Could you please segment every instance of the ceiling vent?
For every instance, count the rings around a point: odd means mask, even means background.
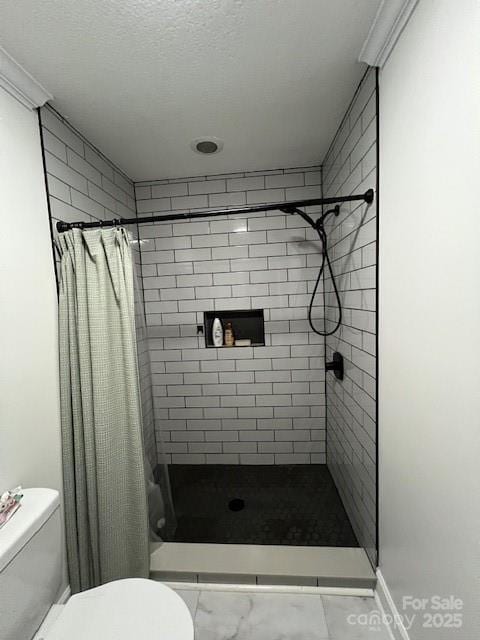
[[[202,138],[198,138],[192,141],[190,145],[193,150],[198,153],[204,155],[212,155],[220,152],[223,148],[223,141],[217,138],[213,137],[204,137]]]

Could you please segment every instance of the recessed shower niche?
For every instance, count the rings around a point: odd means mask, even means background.
[[[235,340],[235,346],[265,346],[264,313],[263,309],[254,309],[251,310],[208,311],[204,313],[205,343],[207,348],[230,348],[228,347],[215,347],[212,334],[213,323],[216,317],[220,319],[224,331],[228,323],[231,323],[234,332]],[[241,344],[237,344],[240,340]]]

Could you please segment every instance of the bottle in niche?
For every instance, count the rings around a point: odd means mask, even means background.
[[[228,347],[234,346],[235,342],[235,338],[233,330],[232,323],[231,322],[227,322],[225,330],[224,340],[225,342],[225,346],[230,346]]]
[[[223,346],[223,341],[224,337],[223,332],[223,328],[221,322],[219,318],[215,318],[212,327],[212,337],[213,343],[215,347],[219,347]]]

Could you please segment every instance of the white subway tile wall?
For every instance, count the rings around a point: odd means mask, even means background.
[[[284,464],[289,463],[325,463],[325,424],[324,341],[308,329],[307,308],[317,268],[306,268],[319,262],[320,248],[316,236],[300,217],[274,211],[246,216],[238,215],[194,221],[141,224],[140,231],[147,323],[150,337],[156,428],[163,436],[170,463]],[[321,197],[321,174],[319,166],[304,168],[136,183],[137,208],[140,217],[172,212]],[[265,347],[205,348],[205,337],[197,335],[197,325],[202,325],[205,310],[265,309]],[[323,297],[319,295],[316,312],[323,318]]]
[[[334,351],[340,351],[345,359],[345,378],[341,383],[330,373],[327,378],[327,461],[359,541],[374,563],[376,554],[376,357],[375,349],[376,336],[376,201],[372,205],[358,204],[342,205],[339,217],[329,219],[328,236],[332,264],[339,288],[343,307],[343,321],[338,332],[327,338],[326,357],[331,360]],[[364,192],[369,188],[376,188],[376,89],[375,70],[371,69],[365,77],[323,163],[324,196]],[[336,309],[331,280],[325,280],[327,329],[333,328],[336,317]]]
[[[53,110],[46,106],[41,109],[42,128],[47,176],[48,194],[53,224],[60,220],[67,222],[103,220],[118,217],[135,217],[136,213],[133,182]],[[157,463],[148,343],[144,318],[144,305],[140,281],[135,290],[135,308],[137,332],[137,343],[142,401],[144,434],[146,451],[150,464],[154,467]],[[141,260],[138,242],[134,242],[134,259],[140,280]],[[136,239],[136,229],[133,225],[129,230]]]

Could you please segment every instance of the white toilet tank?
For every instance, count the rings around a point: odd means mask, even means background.
[[[33,488],[23,490],[24,495],[21,506],[13,517],[0,531],[0,640],[31,640],[52,604],[57,600],[62,581],[62,547],[60,505],[58,492],[52,489]]]

